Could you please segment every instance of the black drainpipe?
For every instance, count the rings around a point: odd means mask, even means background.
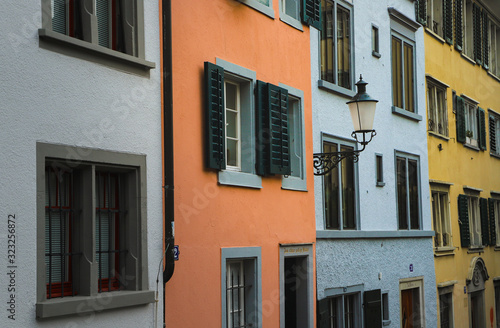
[[[172,27],[171,0],[162,0],[162,21],[163,43],[163,105],[164,159],[164,173],[165,179],[164,183],[165,211],[164,223],[165,229],[165,244],[164,246],[166,250],[165,263],[163,274],[163,324],[165,327],[165,285],[170,279],[174,272],[174,255],[173,251],[174,243],[174,168],[173,135],[173,115],[172,60]]]

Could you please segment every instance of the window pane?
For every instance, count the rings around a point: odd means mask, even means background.
[[[418,176],[418,162],[415,160],[410,160],[409,158],[408,163],[409,190],[410,212],[410,217],[411,229],[420,229],[419,215],[420,205],[419,197]]]
[[[338,306],[337,304],[338,298],[331,298],[330,301],[330,327],[333,328],[337,328],[338,326],[338,319],[337,310]]]
[[[344,159],[341,162],[342,194],[343,229],[356,229],[355,214],[355,194],[354,171],[354,161],[352,157]],[[352,151],[354,150],[353,147],[341,146],[340,150],[343,152]]]
[[[229,111],[226,111],[226,135],[229,137],[234,138],[238,138],[237,131],[237,122],[238,116],[237,112],[231,111],[227,110]]]
[[[324,176],[325,194],[325,211],[326,229],[340,229],[339,220],[339,204],[340,200],[339,189],[339,175],[338,166]],[[323,147],[325,153],[332,152],[337,152],[338,144],[325,142]]]
[[[267,6],[269,6],[269,0],[255,0]]]
[[[376,166],[377,178],[377,182],[382,183],[383,181],[383,160],[381,155],[377,155],[376,158]]]
[[[448,194],[446,193],[441,193],[440,195],[439,193],[440,205],[441,222],[442,232],[442,242],[443,246],[450,246],[451,244],[451,239],[450,241],[451,236],[449,224],[448,203]]]
[[[439,195],[437,192],[433,192],[432,195],[432,203],[433,225],[435,233],[434,242],[435,240],[435,246],[438,247],[442,245],[442,238],[441,229],[440,216]]]
[[[355,295],[347,295],[345,296],[344,297],[344,327],[347,328],[353,328],[355,327],[354,318],[354,307]]]
[[[334,73],[335,69],[334,56],[334,52],[333,13],[333,2],[326,0],[322,0],[321,6],[322,10],[321,53],[321,79],[335,84],[335,78]]]
[[[405,109],[411,112],[414,112],[414,91],[413,56],[413,47],[405,43],[404,46],[404,68],[405,84],[404,82],[405,90]]]
[[[230,166],[238,166],[238,160],[237,162],[238,152],[238,140],[226,139],[226,151],[227,165]]]
[[[303,156],[302,151],[302,138],[301,117],[300,100],[289,96],[289,116],[288,114],[289,124],[288,128],[289,130],[289,138],[291,153],[290,152],[291,172],[291,176],[298,177],[303,177],[302,156]]]
[[[299,19],[299,1],[297,0],[285,0],[285,13],[290,16],[296,19]]]
[[[337,52],[338,64],[338,85],[347,88],[351,88],[350,77],[350,20],[349,11],[345,9],[340,6],[337,6]]]
[[[393,87],[392,85],[393,99],[393,105],[400,108],[403,108],[402,75],[402,56],[401,52],[402,44],[400,40],[394,36],[392,38],[392,81]]]
[[[226,95],[226,108],[232,109],[235,110],[237,109],[237,103],[236,105],[237,97],[237,86],[234,84],[230,83],[226,83],[226,91],[225,89]]]
[[[397,190],[399,229],[408,229],[407,212],[407,189],[406,162],[405,158],[397,157]]]
[[[440,308],[440,323],[441,323],[440,327],[443,328],[450,328],[450,320],[451,316],[450,315],[452,295],[451,293],[447,293],[439,296]]]

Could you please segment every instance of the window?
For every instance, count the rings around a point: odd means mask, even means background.
[[[469,0],[464,0],[463,24],[464,46],[464,54],[473,59],[474,55],[474,50],[473,35],[474,31],[473,12],[473,3]]]
[[[380,58],[381,57],[379,49],[379,28],[376,26],[372,24],[372,55],[378,58]]]
[[[244,247],[240,248],[222,248],[221,253],[222,291],[222,327],[227,328],[262,327],[261,308],[261,298],[261,251],[260,247]]]
[[[302,31],[302,23],[300,19],[300,13],[302,0],[280,0],[280,20]]]
[[[431,190],[432,198],[432,205],[433,225],[435,233],[434,244],[436,248],[447,247],[453,247],[451,230],[450,223],[449,200],[448,191]]]
[[[240,110],[241,112],[240,103],[240,91],[239,84],[229,81],[225,81],[225,93],[224,91],[225,99],[225,117],[226,119],[225,124],[226,146],[226,166],[228,169],[241,170],[241,127]]]
[[[417,114],[416,87],[415,64],[416,66],[415,49],[415,32],[420,25],[414,21],[408,18],[393,8],[389,8],[391,20],[391,60],[392,84],[393,112],[402,116],[416,120],[421,120],[421,116]]]
[[[389,292],[387,291],[383,291],[382,294],[382,312],[383,326],[387,326],[390,325],[391,321],[390,320],[389,301]]]
[[[333,169],[323,177],[324,190],[325,214],[325,225],[326,229],[343,230],[354,230],[358,229],[357,218],[357,174],[356,170],[357,166],[352,157],[341,160],[337,167]],[[332,152],[351,152],[355,150],[355,144],[348,142],[342,142],[332,138],[324,137],[323,146],[323,152],[327,153]]]
[[[477,147],[478,145],[478,132],[477,109],[477,105],[466,101],[464,105],[465,105],[465,112],[466,134],[466,143],[470,144]]]
[[[143,0],[126,1],[106,0],[79,1],[74,0],[42,0],[42,28],[39,33],[42,39],[62,43],[69,47],[83,48],[102,57],[134,64],[147,69],[154,68],[155,64],[145,60],[143,14]]]
[[[500,281],[496,280],[498,281],[495,281],[494,289],[495,293],[495,311],[496,323],[497,327],[500,327]]]
[[[488,200],[484,198],[480,198],[475,195],[459,195],[458,199],[459,213],[459,221],[462,247],[480,248],[491,243],[490,233],[489,233],[491,222],[488,213]],[[493,201],[490,201],[490,214],[493,205]]]
[[[432,80],[428,78],[427,81],[427,91],[428,95],[427,99],[428,103],[428,130],[443,136],[448,136],[448,128],[447,105],[447,100],[446,93],[447,89],[443,85],[436,83]]]
[[[480,213],[479,210],[479,201],[477,197],[468,197],[468,211],[470,226],[470,232],[471,246],[482,246],[481,235]]]
[[[318,308],[318,327],[323,328],[353,328],[362,326],[361,315],[361,297],[359,292],[354,293],[349,293],[337,295],[323,299],[324,300],[319,301]]]
[[[37,165],[37,187],[40,192],[37,201],[44,205],[38,209],[37,219],[39,244],[38,255],[39,272],[45,272],[37,277],[37,317],[42,318],[60,315],[75,314],[83,310],[77,305],[83,302],[90,302],[101,293],[111,293],[118,303],[126,306],[150,303],[154,301],[154,292],[147,290],[147,260],[139,250],[147,247],[145,236],[139,232],[146,230],[145,186],[146,172],[146,156],[110,152],[72,147],[43,144],[39,143],[37,147],[38,160]],[[66,158],[69,148],[74,152],[89,154],[84,162],[69,162]],[[115,308],[116,304],[110,304],[107,308]],[[133,225],[138,229],[125,229]],[[83,257],[89,261],[82,261]]]
[[[454,328],[453,311],[453,286],[449,286],[442,288],[438,288],[439,298],[440,323],[441,328]]]
[[[274,13],[272,1],[274,0],[237,0],[256,10],[272,18],[274,18]]]
[[[286,89],[288,92],[288,129],[290,148],[290,163],[291,171],[290,175],[284,175],[282,179],[282,188],[286,189],[303,191],[307,191],[307,175],[305,171],[306,164],[305,151],[305,136],[303,131],[305,131],[303,91],[291,87],[280,83],[279,87]]]
[[[405,279],[400,282],[400,323],[401,327],[421,327],[425,326],[424,313],[425,308],[423,294],[423,279],[416,279]]]
[[[463,94],[462,97],[455,96],[456,110],[457,141],[463,143],[472,147],[472,148],[484,150],[486,149],[486,130],[485,111],[477,105],[478,103]]]
[[[421,229],[420,218],[420,186],[419,157],[414,155],[405,154],[397,152],[396,155],[396,172],[397,194],[398,224],[400,230],[412,229]]]
[[[497,142],[500,142],[500,116],[493,114],[490,111],[489,120],[489,126],[490,148],[490,154],[500,156],[500,144],[497,144]]]
[[[383,155],[381,154],[376,154],[376,186],[383,187],[385,184],[383,174]]]
[[[490,27],[489,40],[489,53],[490,63],[489,67],[491,73],[497,76],[500,76],[500,27],[493,22],[494,21],[489,20]]]
[[[432,31],[437,34],[441,37],[443,37],[443,31],[444,27],[443,20],[443,0],[428,0],[427,7],[428,15],[427,19],[427,23]]]
[[[353,35],[351,22],[352,18],[351,8],[338,1],[326,0],[322,0],[321,4],[322,16],[321,49],[321,81],[320,86],[342,92],[353,91],[353,57],[354,53],[352,35]]]

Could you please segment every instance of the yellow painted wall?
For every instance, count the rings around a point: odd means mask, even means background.
[[[454,184],[450,186],[450,203],[451,225],[453,244],[456,248],[453,256],[435,256],[436,283],[440,283],[452,280],[457,280],[454,290],[454,315],[455,327],[469,327],[468,295],[464,293],[466,278],[472,258],[479,255],[484,261],[490,278],[486,282],[485,297],[486,327],[494,327],[494,296],[493,277],[500,277],[500,251],[496,251],[490,246],[485,247],[483,253],[476,253],[468,254],[468,250],[460,248],[460,229],[458,221],[458,208],[457,199],[459,194],[464,194],[463,185],[481,189],[480,197],[491,198],[490,191],[500,191],[500,159],[490,156],[488,117],[488,108],[500,114],[500,81],[488,74],[486,70],[467,59],[452,46],[442,42],[429,33],[425,33],[426,73],[449,86],[447,93],[447,101],[449,140],[437,137],[429,132],[428,134],[429,178]],[[452,95],[452,89],[459,95],[464,94],[478,101],[480,107],[486,110],[487,144],[487,151],[477,151],[466,147],[456,141],[456,118],[453,112]],[[442,150],[438,149],[441,144]]]

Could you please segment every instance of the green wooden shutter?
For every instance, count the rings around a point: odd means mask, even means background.
[[[225,151],[225,119],[224,96],[224,69],[212,63],[205,62],[204,66],[205,76],[205,104],[206,108],[205,112],[206,116],[206,143],[205,147],[206,153],[206,167],[221,170],[226,168]]]
[[[481,229],[482,245],[489,245],[490,243],[489,223],[488,206],[487,199],[483,198],[480,198],[480,211],[481,225]]]
[[[256,161],[256,171],[258,175],[264,176],[269,174],[269,139],[270,141],[269,132],[269,128],[267,124],[267,119],[269,115],[268,102],[268,90],[267,83],[261,81],[257,81],[256,92]]]
[[[457,141],[463,143],[467,142],[466,141],[466,129],[465,112],[465,108],[464,99],[458,96],[456,96],[456,119]]]
[[[489,126],[490,146],[490,152],[492,153],[496,153],[497,149],[496,140],[496,119],[494,116],[490,115],[489,118]]]
[[[484,52],[483,57],[483,66],[487,71],[489,68],[489,21],[488,16],[486,10],[484,10],[483,13],[482,22],[483,22],[482,26],[483,36],[483,43],[484,47],[483,48]]]
[[[480,7],[478,7],[474,2],[473,4],[473,37],[474,51],[475,61],[480,65],[482,65],[482,52],[483,54],[482,46],[481,29],[482,31],[481,17],[482,13]]]
[[[461,0],[455,0],[455,47],[458,51],[462,51],[463,49],[463,1]]]
[[[486,150],[486,129],[485,116],[485,112],[482,108],[478,108],[477,114],[478,122],[479,141],[479,145],[482,150]]]
[[[490,241],[490,245],[492,246],[496,246],[496,232],[495,211],[495,200],[491,198],[488,200],[489,214],[489,221]]]
[[[67,35],[68,34],[67,23],[67,9],[66,0],[53,0],[52,5],[53,16],[52,19],[52,31]]]
[[[365,323],[365,327],[376,328],[382,328],[382,298],[381,289],[376,290],[364,291],[364,301]]]
[[[451,45],[453,44],[453,5],[452,0],[443,0],[443,17],[444,25],[443,27],[444,37],[447,43]]]
[[[459,223],[460,227],[461,246],[465,248],[470,246],[470,232],[468,212],[468,197],[465,195],[459,195],[458,198]]]
[[[329,298],[324,298],[324,299],[317,301],[317,328],[330,328]]]
[[[302,19],[303,23],[311,26],[321,31],[322,27],[321,22],[321,0],[302,0]]]
[[[418,22],[423,25],[427,25],[427,0],[416,0],[415,3],[416,17]]]

